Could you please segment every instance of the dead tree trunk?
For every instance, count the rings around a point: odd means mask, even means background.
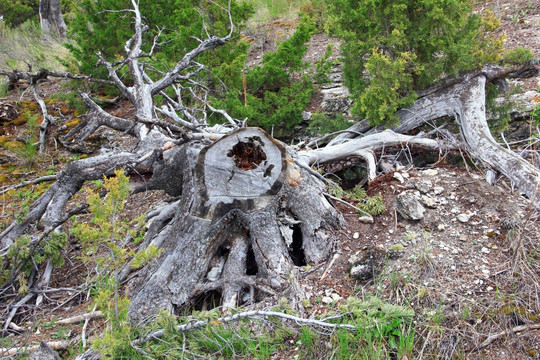
[[[182,179],[175,184],[182,191],[181,200],[175,204],[174,214],[169,214],[170,221],[161,221],[155,226],[151,218],[146,242],[163,248],[163,255],[152,265],[143,270],[132,286],[134,293],[130,308],[131,319],[138,320],[161,309],[172,311],[178,308],[213,301],[231,307],[255,301],[265,294],[271,294],[286,287],[294,271],[294,267],[317,263],[327,258],[334,245],[333,231],[339,224],[339,216],[323,195],[325,185],[295,166],[284,147],[261,130],[254,128],[245,128],[234,132],[208,147],[182,147],[175,151],[171,161],[178,163],[177,168],[182,169]]]
[[[394,133],[405,134],[425,124],[444,117],[454,118],[460,130],[461,140],[447,139],[447,147],[461,147],[470,153],[472,157],[480,162],[487,171],[495,171],[509,178],[534,204],[540,210],[540,171],[532,164],[528,162],[512,151],[499,145],[493,137],[487,124],[485,90],[486,84],[491,81],[505,81],[505,77],[523,77],[537,74],[538,70],[533,66],[528,65],[515,71],[497,66],[488,66],[481,70],[468,73],[422,92],[421,96],[412,107],[399,110],[400,125],[393,128],[394,136],[377,127],[372,128],[367,120],[360,122],[351,128],[355,133],[363,131],[364,136],[359,136],[347,134],[338,136],[326,147],[316,150],[311,150],[301,154],[305,163],[310,164],[335,158],[335,154],[364,156],[366,152],[380,146],[381,141],[388,144],[413,144],[433,148],[433,140],[426,138],[399,136]]]
[[[39,10],[40,20],[41,26],[44,32],[58,36],[61,38],[65,38],[67,32],[67,28],[62,16],[60,0],[39,0]]]

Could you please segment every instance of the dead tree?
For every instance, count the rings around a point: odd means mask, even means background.
[[[39,9],[40,21],[43,31],[49,34],[53,34],[61,38],[65,37],[67,32],[67,28],[62,16],[60,0],[39,0]]]
[[[152,79],[144,70],[141,59],[152,56],[141,51],[144,28],[136,0],[132,0],[136,34],[126,42],[124,60],[114,64],[100,56],[100,63],[108,69],[109,77],[135,108],[135,114],[131,120],[112,116],[95,103],[88,94],[81,94],[89,109],[85,119],[65,137],[82,142],[103,125],[136,138],[136,144],[131,151],[113,151],[68,164],[54,185],[33,204],[24,222],[11,224],[0,236],[4,252],[18,236],[32,231],[35,223],[42,223],[46,232],[56,228],[70,212],[65,207],[69,199],[81,188],[85,181],[99,179],[119,168],[152,175],[149,181],[134,191],[162,189],[176,200],[148,214],[147,232],[141,248],[152,245],[164,250],[158,259],[138,272],[130,285],[131,302],[130,315],[133,321],[139,321],[161,309],[174,311],[213,299],[218,304],[235,306],[255,301],[266,295],[289,290],[290,296],[298,296],[290,286],[294,281],[297,266],[318,263],[328,258],[335,246],[335,232],[341,224],[340,216],[325,197],[325,184],[321,175],[312,170],[313,165],[356,156],[364,159],[371,180],[377,176],[375,164],[378,150],[405,147],[438,151],[460,148],[467,150],[487,167],[506,175],[539,206],[537,192],[540,182],[537,170],[513,153],[500,147],[492,137],[486,124],[484,88],[487,82],[515,75],[503,68],[491,67],[467,74],[424,91],[414,106],[400,111],[401,124],[392,130],[381,131],[362,122],[355,126],[355,138],[339,137],[323,148],[298,150],[286,146],[259,129],[240,127],[241,123],[205,101],[196,77],[205,67],[195,61],[197,56],[229,41],[233,32],[221,37],[213,36],[202,40],[159,79]],[[436,131],[410,137],[406,133],[430,121],[448,116],[456,119],[461,133],[459,137]],[[224,115],[226,125],[210,127],[201,115],[205,110]],[[186,92],[197,99],[203,108],[192,108],[184,105],[183,96]],[[133,81],[127,86],[118,74],[124,67],[128,68]],[[166,98],[166,105],[158,108],[152,99],[159,94]],[[163,91],[170,87],[176,91],[174,100]]]

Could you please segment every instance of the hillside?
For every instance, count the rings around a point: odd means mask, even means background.
[[[378,152],[378,177],[366,185],[366,195],[354,187],[366,177],[363,161],[353,156],[320,166],[318,171],[341,185],[327,190],[342,219],[342,227],[333,234],[337,240],[328,259],[317,263],[295,262],[293,286],[281,293],[262,287],[266,295],[256,302],[249,300],[238,311],[277,311],[304,319],[318,319],[337,324],[355,324],[360,330],[327,329],[309,322],[303,323],[255,314],[242,321],[217,319],[228,311],[210,311],[217,299],[205,297],[182,314],[183,324],[195,324],[196,320],[210,321],[211,326],[188,334],[174,331],[174,321],[165,316],[142,335],[166,327],[166,334],[153,344],[140,344],[140,351],[123,355],[135,359],[156,356],[163,358],[327,359],[331,358],[392,359],[540,359],[540,213],[506,177],[499,176],[494,186],[489,185],[481,168],[464,150],[438,151],[417,150],[404,144],[397,152]],[[39,84],[38,90],[55,122],[49,126],[43,153],[39,153],[37,144],[42,115],[29,85],[22,80],[0,100],[0,193],[1,197],[0,230],[7,230],[12,223],[24,222],[33,202],[48,190],[68,163],[119,150],[129,151],[136,143],[126,132],[102,128],[86,140],[76,144],[63,141],[61,137],[81,123],[86,109],[76,90],[89,91],[92,87],[80,82],[53,79]],[[13,293],[9,287],[1,295],[2,322],[12,323],[1,330],[0,357],[27,358],[26,349],[43,341],[49,342],[65,360],[77,358],[109,328],[123,330],[124,322],[114,322],[114,316],[102,314],[62,323],[63,319],[94,312],[100,289],[107,288],[106,280],[98,285],[99,265],[88,256],[88,248],[71,234],[61,250],[62,265],[53,267],[49,283],[29,301],[24,291]],[[490,9],[502,22],[500,31],[506,34],[505,48],[521,46],[531,49],[537,62],[540,57],[540,4],[525,0],[513,1],[477,1],[476,10]],[[512,110],[513,121],[500,140],[538,167],[538,140],[530,113],[539,103],[540,75],[530,78],[509,80],[510,87],[517,90],[523,105]],[[276,49],[276,42],[289,38],[298,22],[292,15],[249,25],[242,35],[251,42],[247,64],[252,67],[261,64],[263,54]],[[321,113],[347,113],[350,106],[339,65],[330,72],[331,83],[318,87],[307,108],[306,118],[290,143],[309,142],[302,136],[310,115]],[[180,199],[161,190],[150,190],[128,195],[121,218],[135,219]],[[76,223],[91,224],[94,216],[86,206],[92,193],[105,195],[104,182],[90,181],[65,206],[78,214],[62,225],[72,230]],[[311,38],[305,60],[315,64],[331,43],[337,56],[340,41],[320,31]],[[116,99],[94,86],[94,94],[101,96],[108,114],[128,118],[136,112],[126,99]],[[10,45],[1,53],[0,65],[20,69],[29,52],[15,52],[18,36],[0,34]],[[385,210],[380,215],[365,217],[354,209],[380,195]],[[35,67],[52,66],[59,72],[67,69],[37,45],[39,54],[30,60]],[[152,174],[141,173],[131,175],[128,188],[132,190],[148,182]],[[415,215],[401,205],[405,203],[420,205]],[[124,295],[132,291],[125,281],[117,294]],[[291,225],[290,237],[294,247],[296,225]],[[44,47],[59,46],[53,39],[46,39]],[[302,250],[296,249],[291,257],[303,258]],[[135,249],[137,244],[128,239],[126,248]],[[37,273],[46,272],[44,262]]]

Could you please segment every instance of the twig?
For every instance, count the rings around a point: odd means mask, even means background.
[[[98,319],[103,317],[103,313],[100,311],[92,311],[92,312],[67,318],[66,319],[62,319],[56,322],[56,324],[62,325],[73,324],[88,320],[94,319]]]
[[[48,261],[47,262],[46,267],[41,279],[40,283],[38,284],[38,288],[43,288],[47,287],[50,281],[51,276],[53,268],[52,262]],[[37,296],[36,303],[36,307],[40,306],[43,300],[44,293],[39,293]]]
[[[17,325],[18,324],[16,324],[12,322],[11,322],[8,327],[18,332],[24,332],[25,330],[25,328]]]
[[[332,328],[345,329],[353,331],[357,329],[354,325],[346,324],[338,324],[312,319],[307,319],[288,314],[271,311],[249,311],[219,318],[215,320],[202,320],[191,323],[176,326],[175,330],[179,332],[186,332],[203,328],[210,324],[222,323],[226,323],[246,318],[263,317],[276,317],[313,326],[319,326],[325,328]],[[132,341],[131,345],[136,346],[141,345],[153,340],[161,338],[165,334],[165,330],[162,329],[147,335],[142,338]]]
[[[26,304],[34,295],[33,293],[29,293],[22,299],[14,305],[9,314],[4,324],[4,330],[7,330],[11,321],[15,315],[18,309],[19,308]]]
[[[324,193],[324,195],[334,200],[349,206],[364,214],[366,216],[372,217],[372,215],[356,206],[350,203],[332,195],[327,193]]]
[[[523,325],[517,326],[509,330],[500,332],[500,333],[490,336],[483,342],[472,351],[477,351],[487,346],[496,340],[509,334],[526,331],[537,329],[540,329],[540,323],[534,323],[536,324]]]
[[[320,279],[321,280],[323,280],[326,276],[328,272],[333,265],[336,259],[339,258],[339,254],[334,254],[334,255],[331,261],[326,269],[322,275]]]
[[[50,181],[55,180],[57,179],[57,175],[46,175],[33,180],[25,181],[22,182],[16,185],[11,186],[1,191],[0,190],[0,195],[2,195],[11,190],[12,190],[30,185],[46,181]]]
[[[91,318],[90,316],[87,316],[85,319],[81,334],[82,344],[83,349],[86,349],[87,345],[86,336],[86,330],[89,322]],[[100,315],[100,317],[104,316],[100,313],[102,312],[95,312],[95,310],[97,306],[97,303],[93,308],[91,313],[90,314]],[[93,318],[97,317],[95,316],[96,317],[91,317]]]

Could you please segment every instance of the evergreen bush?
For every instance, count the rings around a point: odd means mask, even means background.
[[[3,21],[4,21],[11,27],[15,27],[21,24],[30,18],[35,18],[38,13],[39,4],[39,0],[0,0],[0,13],[3,17]]]
[[[339,37],[343,39],[342,53],[344,64],[344,78],[355,102],[352,110],[353,114],[370,118],[373,124],[391,124],[397,121],[396,110],[413,104],[417,96],[416,90],[426,87],[446,76],[455,76],[460,70],[468,70],[480,67],[484,63],[499,62],[503,39],[490,33],[501,24],[490,12],[482,16],[472,11],[473,2],[466,0],[334,0],[326,2],[330,12],[329,23]]]
[[[299,24],[293,35],[288,39],[279,44],[274,52],[269,52],[263,56],[262,65],[245,70],[245,79],[239,71],[236,80],[225,95],[214,100],[216,105],[226,109],[234,117],[240,119],[247,118],[249,126],[258,126],[274,133],[277,137],[289,135],[302,120],[302,114],[315,88],[312,77],[308,74],[309,64],[304,62],[303,58],[307,50],[307,43],[316,29],[313,20],[305,17]]]

